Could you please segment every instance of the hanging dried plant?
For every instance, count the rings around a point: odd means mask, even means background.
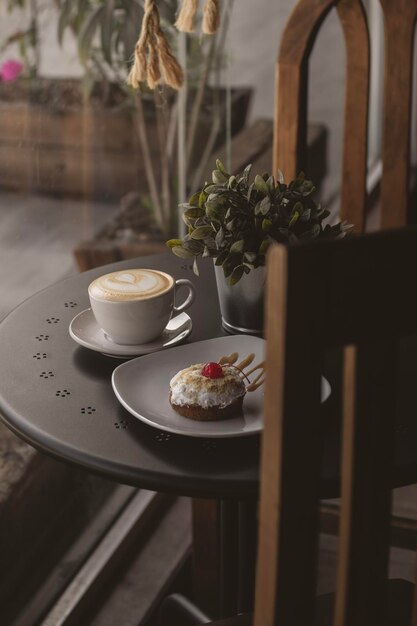
[[[175,89],[180,89],[184,80],[182,68],[172,53],[168,42],[161,28],[159,12],[155,0],[145,0],[145,6],[140,35],[135,48],[134,62],[128,77],[128,83],[135,88],[139,87],[140,82],[146,80],[151,90],[162,81]]]
[[[218,29],[220,20],[220,15],[219,0],[205,0],[203,11],[202,33],[212,35],[216,33]],[[198,0],[183,0],[182,6],[175,25],[181,32],[194,32],[195,28],[195,21],[198,5]]]

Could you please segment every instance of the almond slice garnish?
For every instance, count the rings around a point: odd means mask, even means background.
[[[247,392],[255,391],[257,389],[265,382],[265,360],[258,364],[248,371],[244,371],[254,361],[255,356],[252,352],[236,365],[234,365],[239,358],[239,354],[235,352],[228,356],[223,356],[218,361],[220,365],[229,365],[234,367],[239,370],[249,383],[246,387]],[[251,383],[248,377],[259,370],[261,371]]]
[[[243,370],[250,365],[253,361],[255,357],[255,353],[251,353],[244,359],[239,363],[235,366],[239,369]]]
[[[232,365],[238,360],[239,356],[240,355],[236,352],[234,353],[233,353],[229,356],[225,356],[221,357],[218,361],[220,365],[224,365],[228,364]]]

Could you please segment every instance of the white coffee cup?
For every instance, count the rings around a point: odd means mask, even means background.
[[[103,275],[94,280],[89,286],[88,291],[92,310],[98,324],[110,339],[119,344],[128,345],[134,345],[147,343],[157,338],[163,331],[174,312],[179,313],[190,307],[195,298],[195,288],[189,280],[184,279],[176,280],[170,275],[159,270],[141,269],[127,269]],[[188,298],[179,306],[175,305],[177,290],[184,285],[189,289]]]

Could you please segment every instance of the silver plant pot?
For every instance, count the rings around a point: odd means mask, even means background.
[[[265,285],[266,270],[263,266],[251,271],[249,274],[244,274],[241,279],[236,285],[230,286],[224,276],[223,268],[215,266],[215,272],[222,319],[222,324],[226,331],[233,333],[239,333],[261,335],[263,330],[263,318],[264,312],[263,305]]]

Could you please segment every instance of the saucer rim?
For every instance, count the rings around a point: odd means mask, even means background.
[[[154,342],[150,342],[147,344],[134,344],[124,345],[113,342],[115,348],[113,349],[109,342],[106,346],[86,341],[74,332],[73,327],[74,322],[81,316],[91,314],[95,323],[98,326],[91,307],[87,307],[72,318],[69,324],[68,330],[71,337],[77,344],[85,348],[102,354],[106,356],[125,357],[135,357],[150,354],[173,347],[178,344],[176,343],[165,347],[162,343],[153,349],[147,349],[143,351],[145,347]],[[185,312],[181,312],[179,315],[172,317],[168,323],[180,315],[184,315],[188,318],[187,322],[189,326],[187,335],[178,341],[179,342],[185,339],[191,334],[193,326],[191,317]],[[158,336],[161,337],[162,333]]]

